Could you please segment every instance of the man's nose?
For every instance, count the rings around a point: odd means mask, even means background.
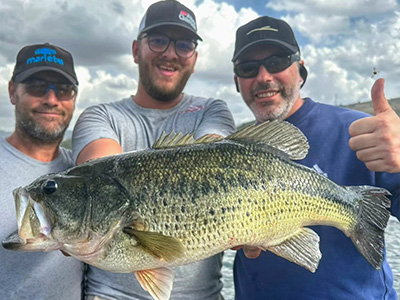
[[[175,41],[171,41],[168,46],[168,47],[163,53],[163,55],[170,57],[178,57],[178,55],[176,53],[175,46],[176,48],[175,43]]]
[[[262,65],[259,68],[257,76],[257,80],[261,82],[272,81],[273,77],[273,74],[269,73],[267,69]]]
[[[58,106],[58,100],[56,95],[57,91],[55,87],[53,86],[49,86],[46,91],[46,93],[41,100],[50,105],[56,106],[57,104]]]

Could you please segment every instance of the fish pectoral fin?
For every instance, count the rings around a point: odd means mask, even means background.
[[[159,300],[168,300],[171,294],[174,276],[174,273],[170,270],[166,268],[158,268],[154,269],[138,271],[134,273],[138,281],[141,285],[143,289],[149,292],[154,299]]]
[[[137,242],[145,251],[158,258],[169,262],[181,257],[184,251],[184,247],[180,241],[173,237],[163,235],[159,233],[146,231],[139,231],[132,229],[134,228],[126,227],[122,230],[128,234],[135,238]]]
[[[277,255],[282,257],[303,267],[314,273],[317,268],[322,255],[319,248],[319,235],[312,230],[308,228],[301,228],[291,236],[291,237],[280,244],[272,247],[270,245],[267,250],[271,251]]]

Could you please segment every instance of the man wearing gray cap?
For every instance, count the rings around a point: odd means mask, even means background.
[[[73,166],[72,155],[71,151],[59,146],[72,117],[75,105],[78,81],[74,70],[73,59],[69,52],[59,47],[47,43],[26,46],[20,50],[17,56],[15,68],[9,86],[9,95],[11,103],[15,106],[15,130],[9,137],[0,139],[0,210],[2,214],[0,221],[0,240],[3,240],[17,229],[15,205],[12,192],[14,188],[29,184],[38,177],[45,174],[61,171]],[[34,299],[40,300],[49,299],[79,300],[82,296],[83,264],[74,258],[66,257],[59,251],[46,252],[20,252],[8,251],[0,246],[0,299]]]
[[[342,185],[353,186],[365,185],[383,187],[392,192],[390,212],[400,219],[400,158],[397,154],[400,149],[400,119],[390,107],[383,93],[383,80],[378,80],[372,89],[372,98],[376,116],[370,117],[363,113],[316,102],[309,98],[301,98],[300,90],[307,78],[307,72],[300,57],[300,48],[290,27],[285,21],[265,16],[256,19],[240,27],[237,31],[233,60],[234,66],[234,80],[238,91],[255,116],[258,123],[276,119],[288,121],[299,128],[307,137],[310,147],[308,154],[300,163],[324,174],[334,181]],[[372,300],[381,299],[392,300],[397,299],[396,292],[393,287],[393,275],[385,257],[380,270],[374,269],[361,255],[348,237],[335,228],[327,226],[313,226],[312,228],[320,237],[320,246],[322,257],[317,270],[313,273],[283,258],[290,258],[290,251],[288,245],[271,245],[260,255],[261,250],[248,247],[236,254],[234,269],[236,300],[263,300],[267,299],[298,300],[342,300],[355,299]]]
[[[139,66],[139,82],[136,94],[120,101],[97,105],[89,108],[82,113],[74,129],[73,138],[73,147],[74,159],[79,163],[98,157],[151,147],[164,130],[167,134],[172,131],[193,134],[196,139],[208,134],[225,136],[235,131],[234,122],[225,102],[216,99],[197,97],[182,92],[194,69],[198,54],[196,48],[200,37],[197,32],[196,18],[192,11],[177,1],[168,0],[155,3],[148,8],[140,24],[137,39],[133,43],[132,49],[134,61]],[[167,279],[159,269],[148,273],[153,283],[146,282],[140,274],[120,274],[107,272],[88,265],[86,285],[87,299],[116,299],[120,300],[135,299],[165,299],[157,297],[157,290],[166,290],[167,295],[172,284],[171,299],[178,300],[213,300],[222,299],[221,293],[222,285],[221,279],[222,253],[213,257],[193,264],[172,268],[175,276],[173,280]]]

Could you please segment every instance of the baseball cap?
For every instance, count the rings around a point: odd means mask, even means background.
[[[198,40],[202,41],[201,37],[197,33],[197,29],[196,18],[194,14],[190,9],[183,5],[179,2],[174,0],[167,0],[163,1],[160,1],[153,4],[148,8],[145,14],[140,23],[138,32],[138,37],[143,33],[147,32],[152,29],[162,26],[176,26],[184,28],[190,31]]]
[[[72,84],[78,85],[78,82],[74,67],[72,55],[67,51],[60,47],[52,45],[48,43],[29,45],[22,48],[19,52],[16,59],[16,63],[12,77],[12,81],[17,82],[22,82],[37,72],[46,71],[53,71],[59,73],[68,79]]]
[[[288,54],[300,53],[300,49],[295,37],[292,29],[285,21],[266,16],[263,16],[251,21],[237,29],[236,36],[235,48],[232,62],[235,62],[241,54],[251,46],[259,44],[268,44],[278,46]],[[305,82],[307,77],[307,71],[304,66],[300,64],[300,74],[303,80],[302,86]]]

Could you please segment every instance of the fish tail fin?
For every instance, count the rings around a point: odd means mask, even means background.
[[[359,221],[350,237],[357,249],[374,268],[378,270],[380,269],[383,261],[384,233],[386,227],[390,216],[388,209],[390,206],[390,201],[387,196],[391,195],[386,189],[368,186],[353,186],[349,188],[361,196],[359,215]]]

